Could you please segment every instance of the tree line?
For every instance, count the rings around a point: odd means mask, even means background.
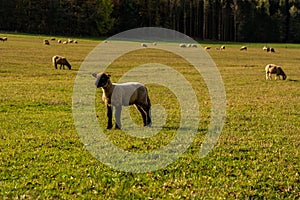
[[[121,32],[129,29],[141,27],[163,27],[179,31],[192,37],[204,40],[235,41],[262,42],[300,42],[300,0],[0,0],[0,31],[13,31],[44,34],[52,34],[86,36],[107,36]]]

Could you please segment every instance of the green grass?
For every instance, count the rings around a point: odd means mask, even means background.
[[[16,34],[6,34],[8,41],[0,44],[1,57],[0,64],[0,199],[73,199],[77,198],[88,199],[299,199],[300,195],[300,134],[300,56],[300,44],[272,44],[276,49],[275,55],[261,51],[263,44],[246,44],[250,47],[247,52],[239,51],[239,47],[244,44],[228,43],[225,51],[217,51],[213,49],[223,44],[208,44],[214,48],[208,51],[216,63],[222,75],[226,90],[227,104],[227,116],[224,128],[217,145],[203,160],[198,157],[200,147],[206,133],[210,118],[210,102],[207,89],[201,77],[183,60],[171,54],[150,49],[133,52],[118,59],[108,70],[113,74],[112,80],[116,81],[133,66],[155,60],[173,67],[180,72],[190,81],[199,101],[201,118],[197,137],[186,153],[174,163],[160,170],[143,174],[139,174],[120,172],[106,166],[89,154],[77,134],[74,124],[72,112],[72,96],[73,84],[79,68],[88,53],[101,41],[78,38],[79,44],[60,45],[55,43],[45,47],[41,42],[51,36],[36,36]],[[174,100],[174,96],[167,88],[154,85],[148,85],[152,104],[161,103],[168,112],[167,124],[158,135],[149,139],[139,139],[129,136],[118,130],[104,131],[115,144],[128,151],[145,152],[162,147],[172,139],[178,127],[178,104]],[[288,77],[287,81],[265,81],[264,66],[269,63],[281,64]],[[51,57],[56,54],[66,56],[72,65],[72,70],[55,70],[51,63]],[[106,127],[105,106],[101,101],[101,93],[99,89],[96,103],[99,126]],[[142,124],[139,115],[133,108],[131,114],[138,124]]]

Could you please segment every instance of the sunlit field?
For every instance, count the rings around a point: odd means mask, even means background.
[[[200,112],[197,136],[187,151],[175,162],[162,169],[147,173],[129,173],[117,171],[103,164],[89,153],[80,139],[75,128],[72,110],[72,96],[74,81],[81,64],[89,53],[102,40],[83,38],[75,38],[79,44],[59,44],[55,41],[51,41],[49,46],[43,44],[43,40],[52,38],[49,36],[2,34],[9,40],[0,44],[0,199],[7,199],[181,199],[300,199],[300,193],[300,44],[267,44],[276,49],[274,53],[267,53],[261,49],[265,44],[214,43],[202,45],[213,47],[208,52],[215,62],[222,76],[226,92],[227,113],[224,128],[216,146],[206,157],[199,159],[199,152],[210,122],[211,102],[207,87],[203,79],[195,69],[183,59],[171,53],[151,48],[142,48],[118,58],[107,70],[112,76],[112,81],[116,83],[121,76],[135,66],[154,61],[170,66],[182,74],[191,83],[199,103]],[[174,94],[166,88],[155,84],[148,84],[149,94],[153,105],[161,104],[168,113],[164,127],[155,137],[141,139],[126,135],[122,130],[104,130],[106,134],[112,142],[120,148],[130,152],[149,152],[167,145],[174,137],[179,126],[180,108]],[[270,63],[281,65],[287,76],[287,80],[265,81],[264,66]],[[98,88],[96,96],[96,107],[99,126],[105,129],[107,123],[105,106],[101,99],[102,91]],[[53,68],[51,58],[55,55],[61,55],[66,57],[72,65],[72,70],[61,70]],[[131,116],[137,125],[142,125],[141,117],[134,108],[130,108]],[[224,44],[227,48],[223,51],[215,50]],[[243,45],[249,46],[247,51],[238,50]],[[56,37],[62,41],[69,38]]]

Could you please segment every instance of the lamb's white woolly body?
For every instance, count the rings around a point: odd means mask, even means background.
[[[137,99],[147,102],[147,91],[144,85],[140,83],[136,82],[128,82],[126,83],[118,84],[114,83],[112,84],[113,88],[114,89],[109,88],[109,90],[104,90],[106,89],[102,88],[103,92],[103,94],[102,98],[104,102],[110,104],[113,106],[124,106],[133,105]],[[113,91],[113,93],[110,92]]]

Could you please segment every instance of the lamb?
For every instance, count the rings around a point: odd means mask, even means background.
[[[53,66],[54,66],[56,70],[57,68],[57,64],[60,64],[60,70],[63,66],[63,69],[66,69],[64,68],[65,64],[67,66],[69,70],[71,70],[71,66],[70,64],[65,57],[60,56],[56,55],[57,56],[53,56],[52,59]]]
[[[129,82],[118,84],[112,83],[110,79],[111,75],[105,73],[91,74],[96,80],[95,84],[97,88],[102,88],[103,94],[102,98],[106,105],[108,121],[107,125],[107,129],[111,129],[113,127],[112,123],[112,119],[113,107],[117,108],[116,109],[115,114],[115,121],[116,119],[115,128],[117,129],[121,129],[121,119],[120,121],[122,106],[136,105],[135,106],[140,113],[143,119],[143,126],[151,126],[151,115],[150,117],[151,104],[147,89],[143,84],[136,82]]]
[[[266,80],[270,79],[270,80],[272,79],[271,75],[274,74],[276,74],[276,76],[275,80],[277,80],[277,78],[281,79],[280,78],[281,75],[283,80],[285,80],[287,77],[285,73],[284,72],[281,67],[274,64],[268,64],[268,66],[267,64],[265,68],[266,74]]]

